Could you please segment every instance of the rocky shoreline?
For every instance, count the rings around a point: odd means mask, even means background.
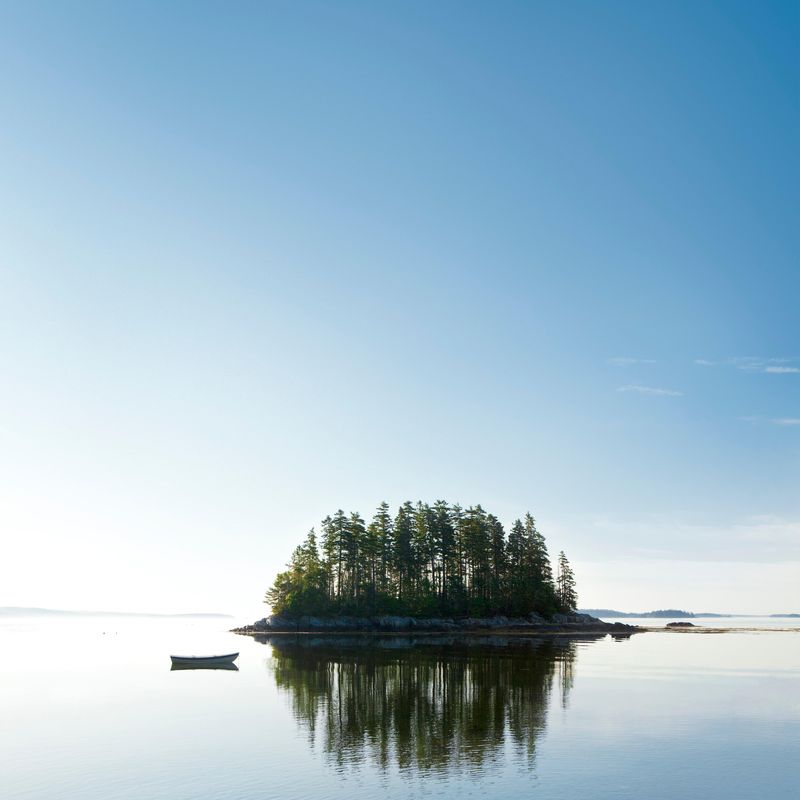
[[[244,635],[317,633],[337,634],[342,633],[353,634],[462,633],[503,634],[514,633],[537,634],[629,634],[643,632],[643,628],[618,622],[608,623],[587,614],[557,614],[548,620],[534,613],[524,618],[512,618],[501,616],[485,618],[421,618],[386,615],[371,617],[341,616],[335,617],[319,617],[305,616],[292,619],[274,615],[232,631]]]

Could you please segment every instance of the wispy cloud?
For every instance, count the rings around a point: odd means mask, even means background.
[[[657,362],[653,359],[647,359],[631,357],[616,357],[608,359],[608,363],[614,366],[624,367],[645,364],[654,364]]]
[[[694,364],[701,366],[724,366],[733,367],[741,371],[774,374],[791,374],[800,373],[800,367],[790,365],[799,360],[794,357],[775,357],[767,358],[752,356],[736,356],[716,361],[700,358],[694,359]]]
[[[786,365],[795,360],[791,358],[763,358],[747,356],[743,357],[737,357],[730,359],[730,363],[738,369],[751,372],[760,372],[776,374],[782,374],[796,372],[800,372],[800,368]]]
[[[786,427],[796,426],[800,426],[800,418],[787,417],[779,418],[768,418],[757,416],[744,416],[739,417],[740,421],[747,422],[753,424],[762,424],[764,423]]]
[[[682,396],[683,392],[669,389],[639,385],[629,384],[617,388],[617,392],[631,392],[653,396]]]
[[[745,356],[740,356],[729,359],[726,363],[740,370],[747,371],[763,371],[768,361],[760,358]]]

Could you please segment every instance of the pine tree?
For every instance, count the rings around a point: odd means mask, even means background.
[[[406,501],[399,509],[394,522],[393,557],[393,570],[395,574],[397,589],[397,598],[402,599],[411,593],[411,583],[413,575],[413,550],[412,545],[414,509],[410,501]]]
[[[556,603],[556,593],[553,581],[552,568],[544,536],[539,531],[536,526],[535,520],[530,513],[526,513],[524,525],[527,551],[526,562],[532,583],[532,606],[545,610],[554,611]]]
[[[577,607],[577,601],[576,584],[573,571],[563,551],[558,554],[558,565],[556,586],[557,588],[557,598],[562,611],[566,613],[573,612]]]
[[[348,517],[340,508],[332,517],[328,516],[322,522],[323,535],[322,540],[322,546],[326,569],[329,576],[329,595],[336,607],[351,598],[352,592],[352,578],[351,569],[353,545]]]
[[[525,570],[525,561],[526,543],[525,528],[518,518],[513,524],[508,537],[506,553],[508,565],[506,579],[506,600],[505,607],[508,613],[516,616],[524,613],[528,606],[528,583]]]
[[[328,577],[327,581],[328,593],[331,603],[334,604],[338,601],[341,582],[342,561],[340,544],[331,516],[326,516],[322,522],[322,548],[324,565]]]
[[[348,517],[345,529],[346,533],[346,558],[350,604],[354,608],[358,608],[362,603],[363,580],[367,569],[367,554],[364,547],[364,541],[366,537],[366,528],[363,518],[356,512],[352,512]]]
[[[392,557],[392,547],[393,525],[388,504],[383,501],[377,509],[368,529],[368,537],[369,547],[374,557],[372,584],[375,593],[376,603],[380,604],[391,591],[390,565]]]
[[[487,597],[490,571],[489,564],[490,538],[486,512],[478,505],[467,509],[463,520],[464,542],[464,551],[466,570],[466,583],[470,612],[478,616],[486,612],[488,606]]]
[[[489,528],[490,542],[489,556],[490,566],[489,605],[493,612],[505,611],[505,589],[507,569],[507,562],[505,532],[502,525],[498,519],[490,514],[487,518]]]
[[[441,609],[446,614],[449,610],[449,603],[451,575],[457,574],[455,532],[451,516],[451,511],[446,501],[439,500],[434,503],[433,510],[436,545],[438,550],[438,576],[437,583]]]

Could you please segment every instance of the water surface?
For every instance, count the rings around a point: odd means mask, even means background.
[[[4,798],[194,798],[403,798],[407,797],[662,798],[792,798],[800,796],[800,620],[780,620],[780,626],[797,630],[698,635],[654,632],[626,638],[469,639],[389,637],[366,643],[357,637],[277,637],[261,642],[227,633],[228,620],[172,620],[105,618],[2,619],[0,626],[0,795]],[[170,670],[169,654],[228,652],[239,649],[238,670]],[[719,626],[731,620],[693,621]],[[747,618],[746,630],[764,622]]]

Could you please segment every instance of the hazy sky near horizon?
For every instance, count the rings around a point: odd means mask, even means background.
[[[564,548],[576,567],[581,605],[638,610],[668,606],[715,611],[800,611],[800,196],[800,6],[796,3],[199,3],[1,2],[0,24],[0,604],[122,610],[263,613],[262,594],[305,531],[339,507],[369,516],[378,502],[423,498],[482,504],[508,524],[530,509],[555,552]]]

